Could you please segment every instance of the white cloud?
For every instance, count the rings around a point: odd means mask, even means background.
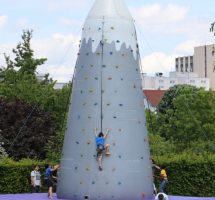
[[[176,47],[174,51],[179,54],[182,54],[184,56],[189,55],[193,55],[194,53],[194,47],[199,46],[200,46],[201,42],[202,41],[196,40],[188,40],[180,44]]]
[[[38,67],[38,72],[42,74],[49,73],[52,78],[60,82],[68,82],[71,78],[73,74],[75,64],[77,57],[78,48],[80,37],[70,34],[66,35],[59,33],[54,33],[50,38],[38,39],[32,39],[31,44],[34,51],[34,58],[46,58],[48,59],[45,64]],[[0,44],[0,66],[4,65],[4,58],[3,54],[4,52],[9,55],[13,58],[11,50],[16,47],[16,44],[11,44]]]
[[[199,40],[200,37],[204,41],[206,36],[208,41],[209,36],[209,26],[210,22],[209,22],[204,18],[193,16],[190,15],[191,11],[189,7],[178,5],[168,4],[170,5],[163,6],[159,4],[151,4],[153,5],[148,5],[138,8],[131,8],[132,15],[133,15],[137,25],[141,30],[147,34],[150,34],[154,36],[175,35],[185,36],[190,38]]]
[[[57,0],[53,0],[49,2],[48,5],[48,10],[52,11],[56,11],[71,8],[69,9],[74,8],[78,8],[76,7],[80,8],[85,5],[86,1],[84,0],[60,0],[62,1]]]
[[[1,28],[6,24],[8,17],[7,15],[1,15],[0,18],[0,28]]]
[[[36,40],[32,40],[32,47],[35,51],[35,57],[39,58],[44,57],[48,59],[48,60],[45,65],[40,66],[37,70],[41,73],[49,73],[52,78],[61,82],[67,82],[71,79],[77,57],[78,47],[80,38],[79,36],[71,35],[73,34],[66,35],[59,33],[54,33],[51,38],[47,39]]]
[[[188,12],[188,8],[183,6],[175,5],[170,4],[164,7],[159,4],[151,4],[153,5],[148,5],[138,8],[133,8],[132,11],[133,15],[140,19],[144,22],[144,21],[150,24],[154,23],[155,24],[164,24],[172,22],[176,22],[182,20],[186,17]]]
[[[148,74],[154,76],[156,72],[160,72],[164,73],[165,76],[168,76],[168,73],[175,70],[175,59],[178,55],[176,54],[168,55],[162,52],[154,52],[142,58],[142,60],[143,72]]]

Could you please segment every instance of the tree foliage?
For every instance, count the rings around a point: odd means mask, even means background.
[[[43,138],[41,134],[47,134],[45,141],[46,145],[49,144],[47,137],[54,138],[59,133],[63,133],[62,129],[64,128],[63,124],[67,107],[70,90],[70,84],[66,85],[62,90],[54,90],[55,80],[54,82],[47,73],[42,81],[37,79],[37,67],[45,63],[46,58],[39,58],[41,59],[34,58],[34,52],[31,48],[30,42],[31,42],[33,31],[23,31],[22,40],[12,51],[14,55],[12,60],[9,55],[5,55],[6,66],[2,67],[0,71],[0,98],[2,102],[11,104],[10,109],[10,117],[14,120],[11,125],[17,128],[12,135],[12,132],[10,136],[12,138],[22,126],[27,114],[31,111],[30,107],[36,106],[38,113],[35,117],[31,116],[36,120],[46,121],[46,119],[50,120],[45,129],[39,133],[36,130],[33,123],[29,123],[27,128],[29,133],[39,134],[38,136],[39,137]],[[23,109],[20,114],[20,120],[16,118],[16,113],[12,113],[16,109]],[[21,158],[25,154],[15,155],[16,149],[14,149],[9,155]],[[37,143],[37,135],[31,136],[35,141],[34,146]],[[38,152],[37,158],[44,157],[44,151],[42,154]],[[20,139],[25,140],[24,136],[27,137],[24,133]],[[48,150],[57,145],[55,139],[55,144],[50,147]],[[0,116],[0,117],[2,121],[7,120]],[[2,130],[4,134],[9,132]],[[30,108],[25,112],[25,108]],[[41,128],[44,126],[41,122]],[[19,108],[19,104],[23,104]],[[8,136],[9,140],[13,140]],[[36,156],[33,152],[32,156]],[[20,143],[24,144],[21,140]],[[44,146],[40,147],[44,149]]]
[[[214,94],[210,91],[205,91],[204,89],[186,85],[177,85],[167,91],[158,106],[157,111],[154,115],[151,123],[149,118],[147,116],[149,125],[147,126],[153,126],[153,130],[148,129],[154,134],[157,134],[167,141],[173,142],[176,147],[178,152],[187,151],[194,151],[198,153],[201,153],[205,151],[209,152],[213,152],[214,150],[213,144],[215,143],[215,98]]]
[[[9,155],[15,159],[27,158],[31,158],[44,159],[45,157],[45,146],[48,141],[49,137],[54,134],[54,129],[53,122],[50,117],[49,114],[40,109],[37,105],[33,105],[27,104],[17,99],[16,101],[12,102],[6,102],[0,99],[0,125],[1,133],[3,137],[2,140],[4,143],[4,147]]]

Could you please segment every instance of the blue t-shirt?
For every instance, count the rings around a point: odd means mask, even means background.
[[[99,145],[103,145],[104,147],[105,142],[105,138],[101,137],[96,137],[96,145],[98,146]]]
[[[45,171],[45,179],[50,178],[52,175],[52,171],[51,167],[48,167]]]

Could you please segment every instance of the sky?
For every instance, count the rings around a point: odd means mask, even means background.
[[[3,54],[12,55],[12,50],[21,40],[22,31],[31,29],[33,30],[32,47],[36,58],[47,58],[48,60],[45,64],[39,67],[37,71],[41,74],[49,73],[51,77],[59,82],[68,82],[72,77],[77,56],[79,42],[81,38],[82,28],[83,24],[90,9],[95,0],[0,0],[0,66],[5,66]],[[175,57],[182,56],[193,55],[195,46],[215,43],[215,37],[209,32],[210,26],[215,20],[215,0],[209,0],[199,1],[193,0],[124,0],[128,7],[134,19],[137,32],[141,58],[144,73],[146,73],[150,76],[154,76],[156,72],[163,72],[166,77],[170,71],[174,71]]]

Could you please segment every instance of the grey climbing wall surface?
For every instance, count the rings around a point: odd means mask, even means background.
[[[122,0],[96,0],[87,18],[84,26],[80,49],[78,55],[68,118],[67,128],[65,137],[60,169],[57,194],[59,198],[64,198],[78,200],[87,198],[95,200],[108,200],[112,199],[121,200],[138,200],[143,199],[142,193],[146,194],[144,199],[152,199],[153,195],[153,182],[148,140],[144,110],[144,105],[143,94],[141,84],[138,54],[139,52],[133,20]],[[96,126],[99,131],[105,132],[108,127],[111,130],[106,141],[110,146],[111,157],[103,157],[103,170],[99,172],[96,157],[96,152],[95,137],[93,130]]]

